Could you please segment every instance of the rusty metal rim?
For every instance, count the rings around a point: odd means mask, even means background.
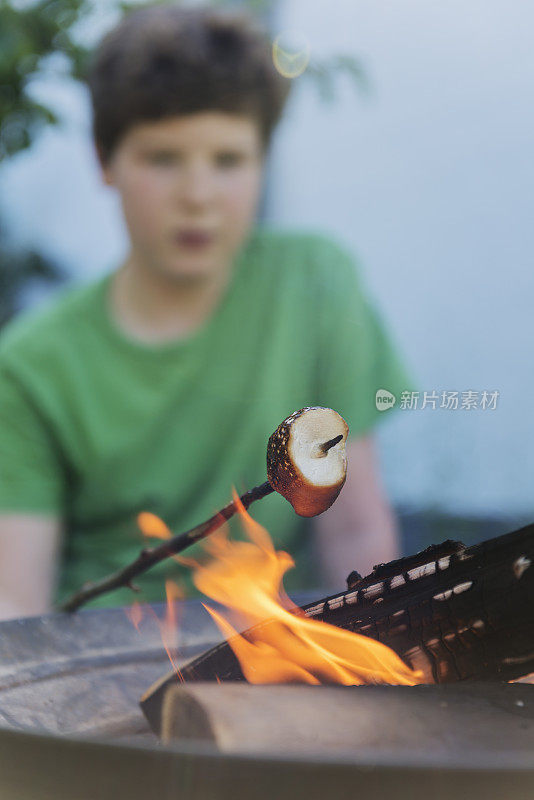
[[[370,753],[359,753],[357,759],[325,756],[310,760],[289,755],[257,757],[244,754],[222,755],[210,746],[193,744],[174,747],[135,745],[101,741],[83,737],[64,737],[34,732],[0,730],[0,785],[3,795],[23,800],[103,800],[125,796],[132,800],[155,796],[164,800],[181,794],[191,800],[257,798],[272,798],[274,788],[278,799],[305,796],[310,800],[324,797],[326,792],[379,792],[394,791],[398,800],[426,798],[431,790],[434,800],[448,800],[461,790],[491,800],[506,796],[508,800],[518,800],[534,793],[534,763],[531,758],[519,757],[502,766],[484,761],[484,753],[472,754],[461,763],[447,764],[428,758],[424,764],[416,753],[411,761],[382,763]]]
[[[212,800],[271,799],[284,800],[304,796],[309,800],[322,800],[331,792],[371,791],[382,797],[388,790],[399,800],[429,800],[448,800],[460,796],[484,796],[486,800],[523,800],[534,795],[534,758],[508,752],[501,760],[479,751],[446,759],[414,752],[413,757],[381,758],[370,749],[351,756],[331,755],[309,758],[293,754],[279,755],[222,754],[209,745],[196,743],[175,746],[99,739],[82,733],[65,735],[19,724],[18,728],[0,727],[0,796],[28,800],[113,800],[124,796],[131,800],[158,796],[158,800],[185,797],[189,800]],[[0,690],[24,675],[30,685],[35,680],[41,694],[47,692],[46,683],[38,679],[41,671],[60,677],[69,664],[98,671],[99,663],[129,663],[139,658],[139,640],[122,609],[89,610],[71,618],[58,615],[1,624],[0,651],[3,674],[0,678]],[[184,604],[184,644],[192,649],[212,644],[217,635],[196,600]],[[161,646],[155,637],[145,642],[145,654],[156,652]],[[109,651],[109,630],[113,630],[113,652]]]

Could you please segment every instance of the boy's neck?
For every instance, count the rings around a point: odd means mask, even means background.
[[[231,276],[231,265],[217,271],[215,275],[194,277],[167,276],[147,269],[137,264],[130,256],[113,277],[111,287],[111,309],[116,322],[127,335],[142,342],[156,344],[187,337],[209,320],[223,295]]]

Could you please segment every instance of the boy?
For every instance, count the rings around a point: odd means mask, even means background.
[[[130,240],[129,254],[117,270],[95,284],[67,292],[49,308],[15,321],[0,338],[0,612],[4,617],[42,613],[90,579],[100,578],[136,557],[142,543],[135,516],[144,509],[159,514],[176,533],[193,526],[229,501],[232,483],[241,492],[265,480],[266,439],[284,417],[305,405],[333,406],[350,425],[348,482],[333,507],[311,523],[297,517],[285,499],[275,494],[257,503],[251,514],[269,529],[276,545],[293,554],[297,568],[288,574],[287,588],[314,584],[308,526],[313,525],[323,580],[338,590],[352,568],[362,572],[397,555],[395,524],[379,483],[369,431],[378,416],[374,393],[383,387],[397,394],[407,382],[380,320],[362,295],[351,257],[326,237],[303,232],[281,233],[254,225],[261,190],[263,166],[272,131],[286,102],[289,84],[273,67],[269,44],[245,17],[165,5],[137,9],[106,36],[94,56],[89,77],[94,116],[94,137],[104,181],[119,193]],[[165,575],[177,576],[181,568],[169,561],[139,579],[145,601],[162,599]],[[126,588],[94,601],[95,605],[129,604],[134,596]]]

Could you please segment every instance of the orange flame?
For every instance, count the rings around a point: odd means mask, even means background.
[[[141,605],[138,601],[134,601],[130,607],[125,609],[126,614],[139,633],[140,631],[140,624],[143,617],[143,610]]]
[[[164,521],[154,514],[150,512],[140,512],[137,517],[137,522],[141,531],[145,536],[167,540],[172,539],[172,533]],[[178,563],[184,566],[191,567],[196,567],[195,561],[179,555],[175,554],[170,556]]]
[[[211,559],[203,563],[180,559],[193,569],[193,581],[201,592],[225,606],[247,631],[240,636],[226,615],[205,606],[225,636],[239,661],[244,675],[250,683],[278,683],[295,682],[312,684],[331,683],[358,685],[366,683],[415,684],[422,680],[422,673],[411,669],[388,647],[373,639],[306,616],[287,596],[282,585],[283,575],[295,564],[289,554],[275,549],[267,531],[250,517],[234,490],[234,500],[249,541],[231,541],[224,527],[216,531],[203,544]],[[175,661],[176,642],[172,631],[176,621],[174,601],[179,595],[175,584],[167,582],[167,613],[165,623],[159,623],[165,648],[178,677],[183,680]],[[166,525],[154,515],[144,512],[138,519],[144,534],[169,539],[170,533]]]
[[[183,677],[177,663],[178,641],[178,622],[175,601],[183,599],[184,594],[180,587],[172,581],[167,580],[165,584],[167,601],[165,611],[165,618],[161,620],[150,605],[146,604],[141,605],[138,601],[134,601],[130,607],[125,609],[126,615],[140,634],[141,632],[140,622],[147,617],[151,617],[156,623],[159,629],[163,645],[174,671],[180,680],[183,681]]]
[[[225,636],[239,661],[246,679],[251,683],[303,682],[312,684],[335,683],[354,685],[365,683],[387,683],[412,685],[421,681],[422,675],[409,669],[391,649],[371,638],[299,614],[282,587],[283,574],[295,564],[287,553],[276,551],[266,530],[249,516],[234,491],[234,498],[248,537],[249,542],[231,542],[223,531],[213,533],[205,547],[214,558],[206,564],[198,564],[193,577],[198,589],[238,614],[241,622],[249,629],[245,636],[240,636],[225,615],[205,606]]]
[[[179,586],[171,580],[167,580],[165,583],[167,601],[165,618],[163,622],[158,620],[163,644],[172,666],[179,679],[183,681],[181,672],[176,662],[176,658],[178,646],[178,628],[175,601],[183,598],[183,593]]]
[[[150,512],[142,512],[138,514],[137,519],[138,524],[144,536],[164,539],[168,539],[172,537],[171,532],[165,523],[156,515]]]

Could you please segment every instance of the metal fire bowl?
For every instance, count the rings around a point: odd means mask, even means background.
[[[467,684],[420,687],[354,687],[365,699],[364,708],[376,706],[376,723],[371,722],[367,744],[342,753],[311,753],[222,754],[210,745],[186,741],[163,747],[150,731],[138,705],[141,694],[170,668],[156,624],[143,623],[139,634],[121,609],[107,609],[16,620],[0,624],[0,798],[8,800],[136,800],[182,798],[186,800],[297,800],[321,800],[334,793],[343,798],[355,794],[400,800],[498,800],[530,800],[534,795],[534,685],[473,684],[472,696]],[[179,608],[180,654],[184,662],[219,642],[221,638],[199,601],[186,601]],[[423,726],[428,732],[407,746],[408,718],[417,712],[431,720],[438,703],[450,705],[451,713],[443,724]],[[464,735],[473,714],[471,734]],[[457,702],[459,688],[466,704]],[[391,714],[384,713],[384,703],[390,704]],[[163,607],[153,606],[161,618]]]

